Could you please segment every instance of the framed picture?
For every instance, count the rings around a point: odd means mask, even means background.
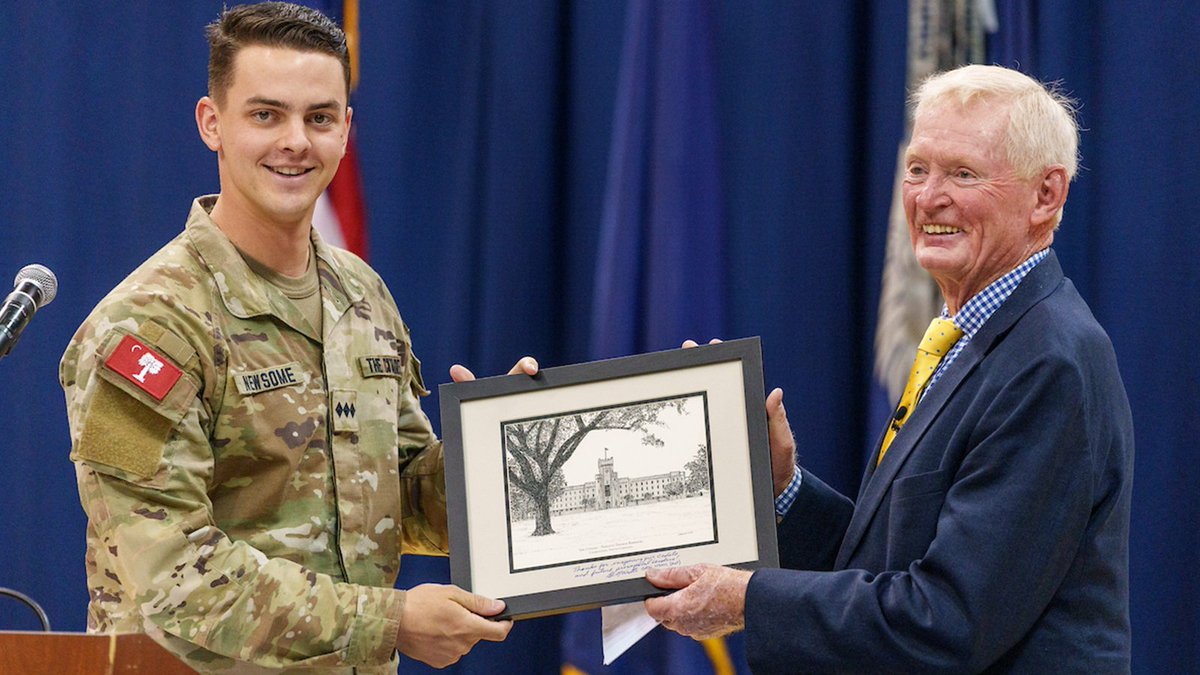
[[[521,619],[631,601],[662,593],[643,578],[647,569],[705,562],[747,569],[778,564],[770,460],[765,416],[760,341],[756,337],[717,344],[544,369],[536,376],[503,376],[440,386],[451,556],[451,579],[457,586],[507,602],[506,617]]]

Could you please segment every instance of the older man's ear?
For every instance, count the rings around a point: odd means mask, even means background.
[[[1055,165],[1046,170],[1037,186],[1037,201],[1031,216],[1031,222],[1040,238],[1043,229],[1050,233],[1057,227],[1060,213],[1065,203],[1069,190],[1070,179],[1065,168],[1060,165]]]

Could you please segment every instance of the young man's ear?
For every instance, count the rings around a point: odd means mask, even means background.
[[[195,113],[197,127],[201,138],[207,147],[214,152],[221,150],[218,120],[219,114],[216,103],[210,96],[204,96],[197,102]]]

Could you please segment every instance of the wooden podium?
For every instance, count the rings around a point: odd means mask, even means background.
[[[73,633],[19,632],[0,631],[0,675],[60,674],[69,675],[194,675],[195,671],[160,646],[145,634],[101,635]]]

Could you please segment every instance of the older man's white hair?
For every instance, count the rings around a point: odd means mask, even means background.
[[[1017,71],[997,66],[970,65],[933,75],[923,81],[912,97],[914,120],[920,120],[923,112],[955,102],[964,109],[974,104],[1007,106],[1009,117],[1004,146],[1007,158],[1019,177],[1026,179],[1034,178],[1053,165],[1064,166],[1069,179],[1073,179],[1077,172],[1079,135],[1075,102],[1059,90],[1057,85],[1045,85]]]

